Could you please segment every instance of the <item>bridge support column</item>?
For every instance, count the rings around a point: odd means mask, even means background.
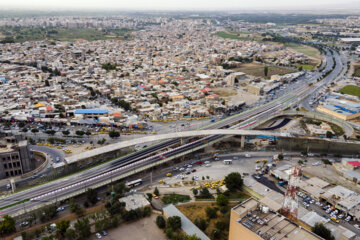
[[[180,142],[182,146],[184,143],[184,142],[183,138],[180,138]]]
[[[242,135],[241,138],[241,149],[244,149],[245,145],[245,135]]]

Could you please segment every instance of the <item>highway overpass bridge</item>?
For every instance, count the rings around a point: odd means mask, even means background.
[[[193,131],[175,132],[164,134],[155,135],[139,138],[112,144],[102,147],[88,151],[65,158],[66,163],[70,165],[75,163],[93,159],[108,153],[115,152],[135,145],[153,142],[156,142],[169,139],[179,138],[181,139],[189,137],[196,137],[214,135],[228,135],[230,136],[239,135],[243,136],[241,142],[241,146],[244,148],[245,136],[261,136],[284,137],[290,137],[290,134],[286,133],[282,133],[265,131],[253,130],[231,129],[213,129],[211,130],[199,130]],[[66,164],[62,163],[55,166],[57,167],[62,167]]]

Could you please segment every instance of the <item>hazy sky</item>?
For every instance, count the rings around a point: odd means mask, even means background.
[[[270,9],[289,9],[304,8],[308,9],[313,7],[317,8],[321,6],[326,7],[335,6],[343,6],[348,5],[351,3],[358,3],[359,0],[0,0],[0,8],[11,8],[52,9],[72,9],[76,10],[83,9],[106,9],[119,10],[123,9],[146,10],[197,10],[201,9],[208,10],[226,10],[259,9],[263,10]]]

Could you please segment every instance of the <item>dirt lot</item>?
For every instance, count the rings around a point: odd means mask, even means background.
[[[166,237],[162,230],[158,228],[156,224],[155,225],[155,220],[157,216],[155,213],[150,216],[139,220],[132,223],[120,225],[118,228],[110,230],[107,236],[103,236],[102,239],[107,240],[132,239],[130,240],[166,240]],[[93,240],[97,239],[94,233],[90,239]]]
[[[265,78],[264,71],[265,64],[255,63],[249,63],[247,64],[243,64],[241,67],[234,69],[234,71],[243,72],[250,75],[254,76],[261,77]],[[289,73],[296,72],[292,69],[284,67],[272,66],[268,66],[268,78],[272,75],[277,75],[275,74],[282,75]]]

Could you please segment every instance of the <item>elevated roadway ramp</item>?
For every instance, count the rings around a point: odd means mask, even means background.
[[[252,136],[263,135],[277,137],[289,137],[290,135],[286,133],[280,133],[264,131],[256,130],[250,130],[228,129],[215,129],[211,130],[205,130],[193,131],[177,132],[165,134],[155,135],[139,138],[112,144],[102,147],[64,158],[67,164],[71,164],[96,157],[107,153],[112,152],[128,147],[140,144],[151,142],[177,138],[195,137],[211,135],[235,135]],[[61,165],[57,167],[62,167]]]

